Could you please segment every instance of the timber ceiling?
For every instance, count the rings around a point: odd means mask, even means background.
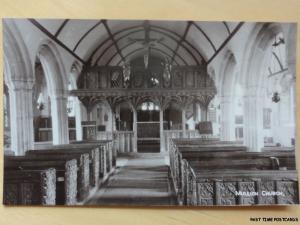
[[[145,51],[149,51],[151,55],[155,55],[168,58],[174,65],[198,65],[204,63],[209,63],[219,52],[241,27],[244,23],[232,22],[206,22],[184,21],[153,21],[131,20],[79,20],[73,19],[67,20],[55,19],[40,19],[36,20],[30,19],[30,22],[65,49],[76,58],[83,63],[88,63],[91,65],[122,65],[124,62],[145,54]]]

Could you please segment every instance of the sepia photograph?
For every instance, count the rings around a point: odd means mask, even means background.
[[[4,141],[3,204],[13,206],[21,205],[110,206],[212,206],[286,205],[299,204],[298,175],[296,164],[296,46],[297,23],[286,22],[201,21],[185,20],[142,20],[3,18],[2,22],[3,32],[3,109]]]

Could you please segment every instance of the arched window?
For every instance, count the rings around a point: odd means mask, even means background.
[[[141,104],[141,110],[144,111],[159,111],[159,106],[156,105],[152,102],[145,102]]]

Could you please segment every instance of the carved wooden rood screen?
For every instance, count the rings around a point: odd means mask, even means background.
[[[77,96],[86,108],[88,114],[92,111],[95,105],[99,103],[107,103],[110,107],[112,114],[115,115],[117,106],[125,102],[129,104],[133,113],[135,113],[140,105],[144,102],[152,102],[159,107],[160,115],[163,117],[163,111],[172,103],[176,103],[183,112],[191,103],[197,102],[202,108],[207,109],[208,105],[215,95],[216,91],[213,79],[208,75],[206,65],[188,66],[180,66],[176,65],[172,66],[165,60],[154,57],[149,57],[146,65],[143,58],[141,57],[131,61],[123,66],[93,66],[84,68],[77,82],[78,89],[70,91],[73,96]],[[163,133],[163,118],[158,123],[162,123],[160,131]],[[136,125],[133,125],[133,132],[138,132]],[[133,136],[137,138],[137,133]],[[164,138],[160,135],[160,139]]]
[[[170,101],[175,101],[183,106],[195,100],[199,102],[202,106],[207,106],[216,93],[216,91],[213,80],[208,75],[206,72],[206,68],[201,66],[173,66],[168,79],[163,75],[163,71],[153,72],[152,69],[144,70],[138,68],[130,73],[130,76],[128,80],[123,79],[125,78],[122,67],[114,66],[109,66],[103,67],[99,66],[90,68],[84,71],[79,78],[78,83],[78,90],[70,91],[73,95],[78,96],[89,112],[97,102],[107,101],[113,110],[116,105],[124,101],[129,101],[134,108],[146,100],[150,100],[162,107],[166,107]]]

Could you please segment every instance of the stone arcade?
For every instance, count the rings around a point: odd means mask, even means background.
[[[295,163],[295,101],[296,25],[292,23],[170,21],[43,19],[4,19],[4,155],[4,204],[64,204],[68,205],[87,204],[178,205],[293,204],[298,203],[298,181]],[[266,195],[261,193],[282,193],[277,195]],[[258,193],[254,195],[244,195],[239,193]]]

